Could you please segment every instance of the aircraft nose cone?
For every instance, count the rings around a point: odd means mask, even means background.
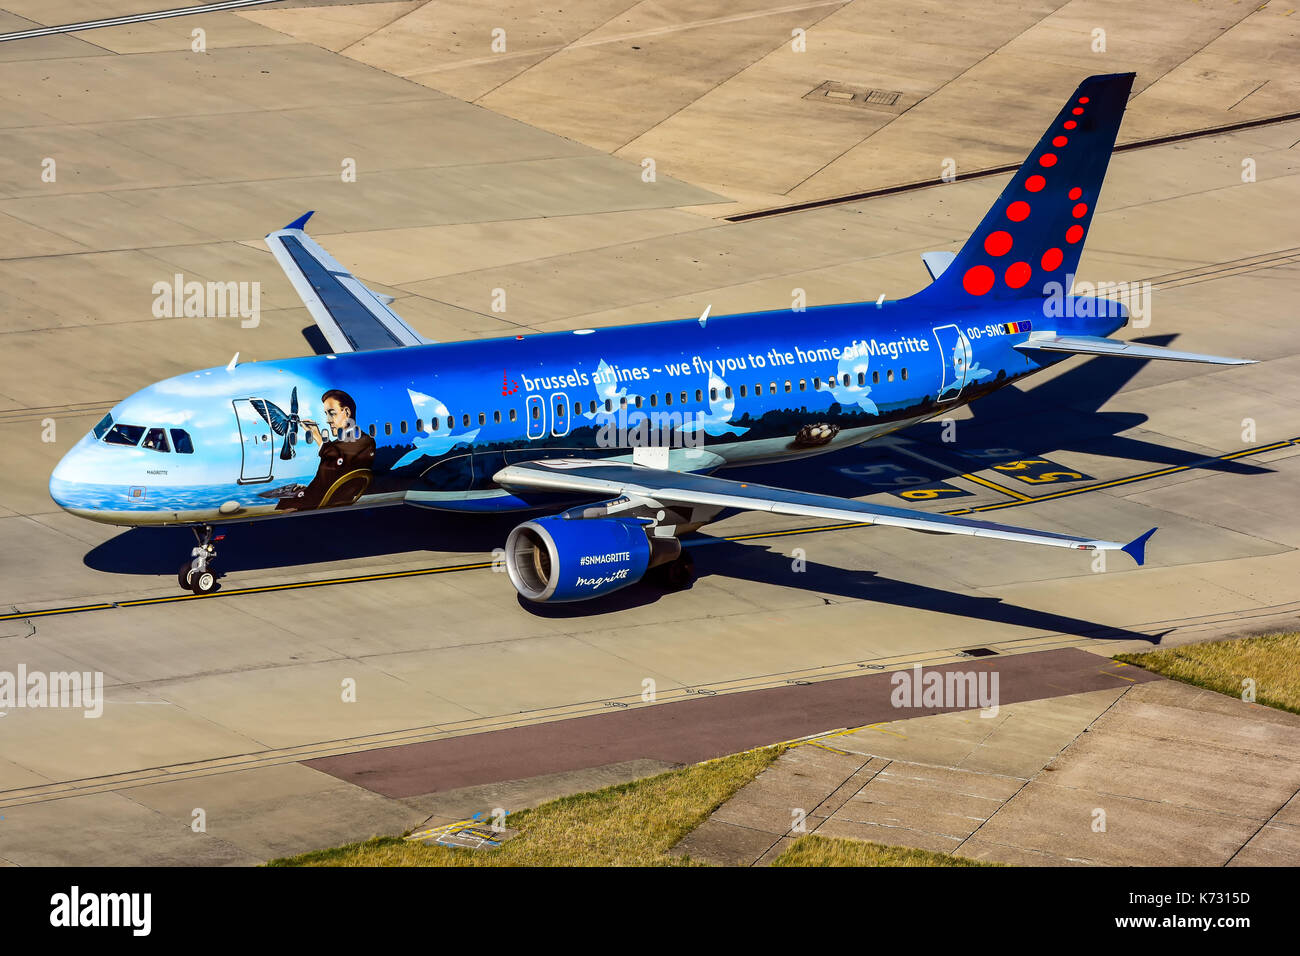
[[[64,510],[72,509],[71,496],[71,491],[75,476],[79,471],[77,461],[80,456],[78,450],[74,448],[63,455],[51,474],[48,487],[49,494],[52,500]]]

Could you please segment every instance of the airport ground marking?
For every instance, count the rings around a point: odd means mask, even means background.
[[[101,28],[166,19],[205,13],[232,10],[269,4],[276,0],[222,0],[216,2],[193,6],[132,14],[96,20],[40,27],[22,31],[0,34],[0,42],[33,38],[91,30]]]
[[[182,594],[0,614],[0,621],[21,620],[119,608],[130,608],[328,586],[405,578],[491,568],[495,562],[483,561],[456,565],[373,573],[334,578],[221,590],[206,595]],[[1230,461],[1300,444],[1300,436],[1262,446],[1248,448],[1218,456],[1211,456],[1189,463],[1116,479],[1100,481],[1074,488],[1037,496],[1020,495],[1012,500],[940,512],[948,516],[997,510],[1053,500],[1197,469],[1212,462]],[[691,546],[717,542],[740,542],[758,539],[846,530],[870,526],[872,522],[845,522],[828,525],[746,533],[705,539]],[[995,486],[995,490],[1014,495],[1013,491]]]

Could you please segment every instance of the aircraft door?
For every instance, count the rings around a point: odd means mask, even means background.
[[[527,418],[527,438],[532,439],[540,438],[545,434],[546,426],[545,406],[541,397],[537,395],[532,395],[527,397],[525,413]]]
[[[562,392],[552,394],[551,399],[554,413],[551,434],[556,437],[562,437],[568,434],[570,427],[570,410],[568,396]]]
[[[242,463],[239,484],[246,484],[271,481],[276,446],[270,424],[259,414],[248,399],[238,399],[233,402],[241,438]]]
[[[933,333],[938,345],[942,368],[943,379],[938,394],[938,402],[949,402],[957,400],[966,383],[967,376],[972,360],[970,342],[954,323],[933,328]]]

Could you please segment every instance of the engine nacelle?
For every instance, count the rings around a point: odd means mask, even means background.
[[[681,543],[674,537],[657,538],[649,536],[647,524],[635,519],[611,517],[586,519],[559,515],[527,521],[512,530],[505,545],[507,568],[512,584],[524,598],[538,602],[569,602],[589,599],[610,593],[639,581],[648,569],[675,559],[681,554]]]

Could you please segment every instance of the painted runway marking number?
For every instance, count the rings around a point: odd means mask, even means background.
[[[843,466],[837,469],[841,474],[861,480],[870,485],[876,490],[888,492],[909,501],[922,501],[953,497],[970,496],[971,492],[937,479],[932,475],[924,475],[896,463],[875,463]]]
[[[1023,482],[1033,484],[1043,484],[1067,481],[1092,480],[1090,476],[1078,471],[1073,471],[1047,459],[1028,459],[1000,463],[993,465],[993,469]]]

